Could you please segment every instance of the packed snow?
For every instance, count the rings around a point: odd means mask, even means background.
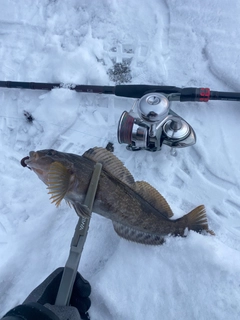
[[[131,152],[117,142],[117,126],[120,115],[125,110],[129,111],[135,100],[104,95],[77,93],[68,89],[55,89],[51,91],[38,91],[0,88],[0,141],[1,145],[0,166],[1,179],[0,222],[0,316],[24,300],[28,294],[56,268],[65,265],[78,216],[64,203],[58,208],[50,203],[46,188],[34,173],[20,165],[20,160],[28,155],[29,151],[52,148],[60,151],[81,154],[91,147],[98,146],[105,147],[109,141],[114,143],[114,153],[125,165],[137,180],[145,180],[155,187],[166,199],[174,212],[174,218],[180,217],[199,205],[205,204],[210,228],[216,232],[215,236],[199,234],[191,231],[186,238],[168,237],[162,246],[147,246],[123,240],[114,232],[111,221],[93,213],[79,269],[82,275],[90,281],[92,287],[90,315],[92,320],[115,320],[224,319],[240,320],[240,208],[239,123],[240,111],[239,102],[211,101],[207,103],[192,102],[184,103],[172,102],[172,109],[192,125],[197,135],[197,143],[191,147],[179,150],[174,158],[170,153],[170,148],[164,145],[160,152],[151,153],[147,151]],[[239,19],[240,1],[154,0],[143,1],[131,0],[112,1],[108,0],[64,0],[58,1],[0,0],[0,80],[6,80],[104,85],[114,85],[116,79],[110,77],[114,63],[128,61],[129,71],[126,80],[134,84],[171,85],[181,87],[207,87],[217,91],[240,91]],[[35,120],[27,121],[23,111],[29,112]]]

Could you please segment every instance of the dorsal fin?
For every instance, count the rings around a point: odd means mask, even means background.
[[[93,161],[102,163],[103,167],[103,169],[123,182],[131,186],[135,183],[134,179],[130,172],[129,171],[118,158],[106,149],[104,148],[98,147],[94,147],[96,148],[92,148],[85,152],[82,156],[89,159]]]
[[[134,190],[142,196],[142,198],[152,205],[154,208],[167,218],[173,217],[173,213],[170,207],[164,197],[153,187],[148,183],[144,181],[136,181],[134,185]]]

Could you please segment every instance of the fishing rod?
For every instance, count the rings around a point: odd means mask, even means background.
[[[182,88],[174,86],[144,85],[139,84],[127,85],[106,86],[90,85],[78,85],[74,84],[54,83],[31,82],[13,81],[0,81],[0,87],[4,88],[19,89],[42,90],[51,90],[57,88],[67,88],[73,90],[77,92],[88,93],[111,94],[121,97],[134,98],[140,98],[144,95],[148,93],[158,92],[163,93],[167,95],[171,95],[169,100],[174,101],[182,101],[180,102],[193,101],[206,102],[210,100],[240,101],[240,93],[232,92],[226,92],[212,91],[208,88],[193,88],[195,87]]]
[[[191,146],[196,143],[196,135],[193,129],[189,123],[170,109],[170,103],[175,101],[186,102],[194,101],[197,102],[207,102],[210,100],[235,101],[240,101],[240,93],[234,92],[227,92],[213,91],[208,88],[200,88],[192,87],[182,88],[174,86],[144,85],[140,84],[107,86],[91,85],[84,85],[57,83],[23,82],[14,81],[0,81],[0,87],[37,90],[51,90],[57,88],[65,88],[83,93],[92,93],[112,95],[119,97],[134,98],[135,100],[130,111],[124,111],[121,116],[118,125],[117,134],[119,143],[127,144],[127,149],[131,151],[145,150],[154,152],[160,150],[163,144],[168,145],[171,149],[171,154],[175,155],[175,148],[181,148]]]

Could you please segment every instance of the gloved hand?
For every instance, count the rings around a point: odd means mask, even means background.
[[[38,287],[34,289],[23,303],[23,304],[12,309],[3,318],[3,320],[17,319],[32,319],[36,320],[41,319],[48,320],[77,320],[81,319],[86,320],[90,319],[87,311],[90,307],[91,303],[89,297],[91,291],[91,287],[88,281],[86,281],[78,272],[73,288],[72,295],[70,301],[70,306],[54,306],[64,268],[58,268],[41,283]]]

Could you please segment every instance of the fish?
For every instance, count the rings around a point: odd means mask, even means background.
[[[139,243],[150,245],[159,245],[164,243],[164,239],[169,235],[180,236],[185,237],[187,230],[192,230],[200,233],[204,231],[213,235],[213,231],[209,230],[205,207],[201,205],[182,217],[177,219],[172,219],[173,213],[169,205],[163,196],[153,187],[145,181],[136,181],[130,172],[116,156],[105,148],[99,147],[95,147],[88,150],[80,156],[72,153],[66,153],[51,149],[36,151],[30,151],[29,155],[21,160],[21,164],[35,172],[40,179],[46,184],[49,192],[51,201],[58,207],[63,199],[74,208],[78,216],[89,218],[91,214],[84,204],[83,205],[95,164],[99,162],[102,164],[102,168],[94,202],[92,211],[108,219],[112,220],[114,230],[122,238]]]

